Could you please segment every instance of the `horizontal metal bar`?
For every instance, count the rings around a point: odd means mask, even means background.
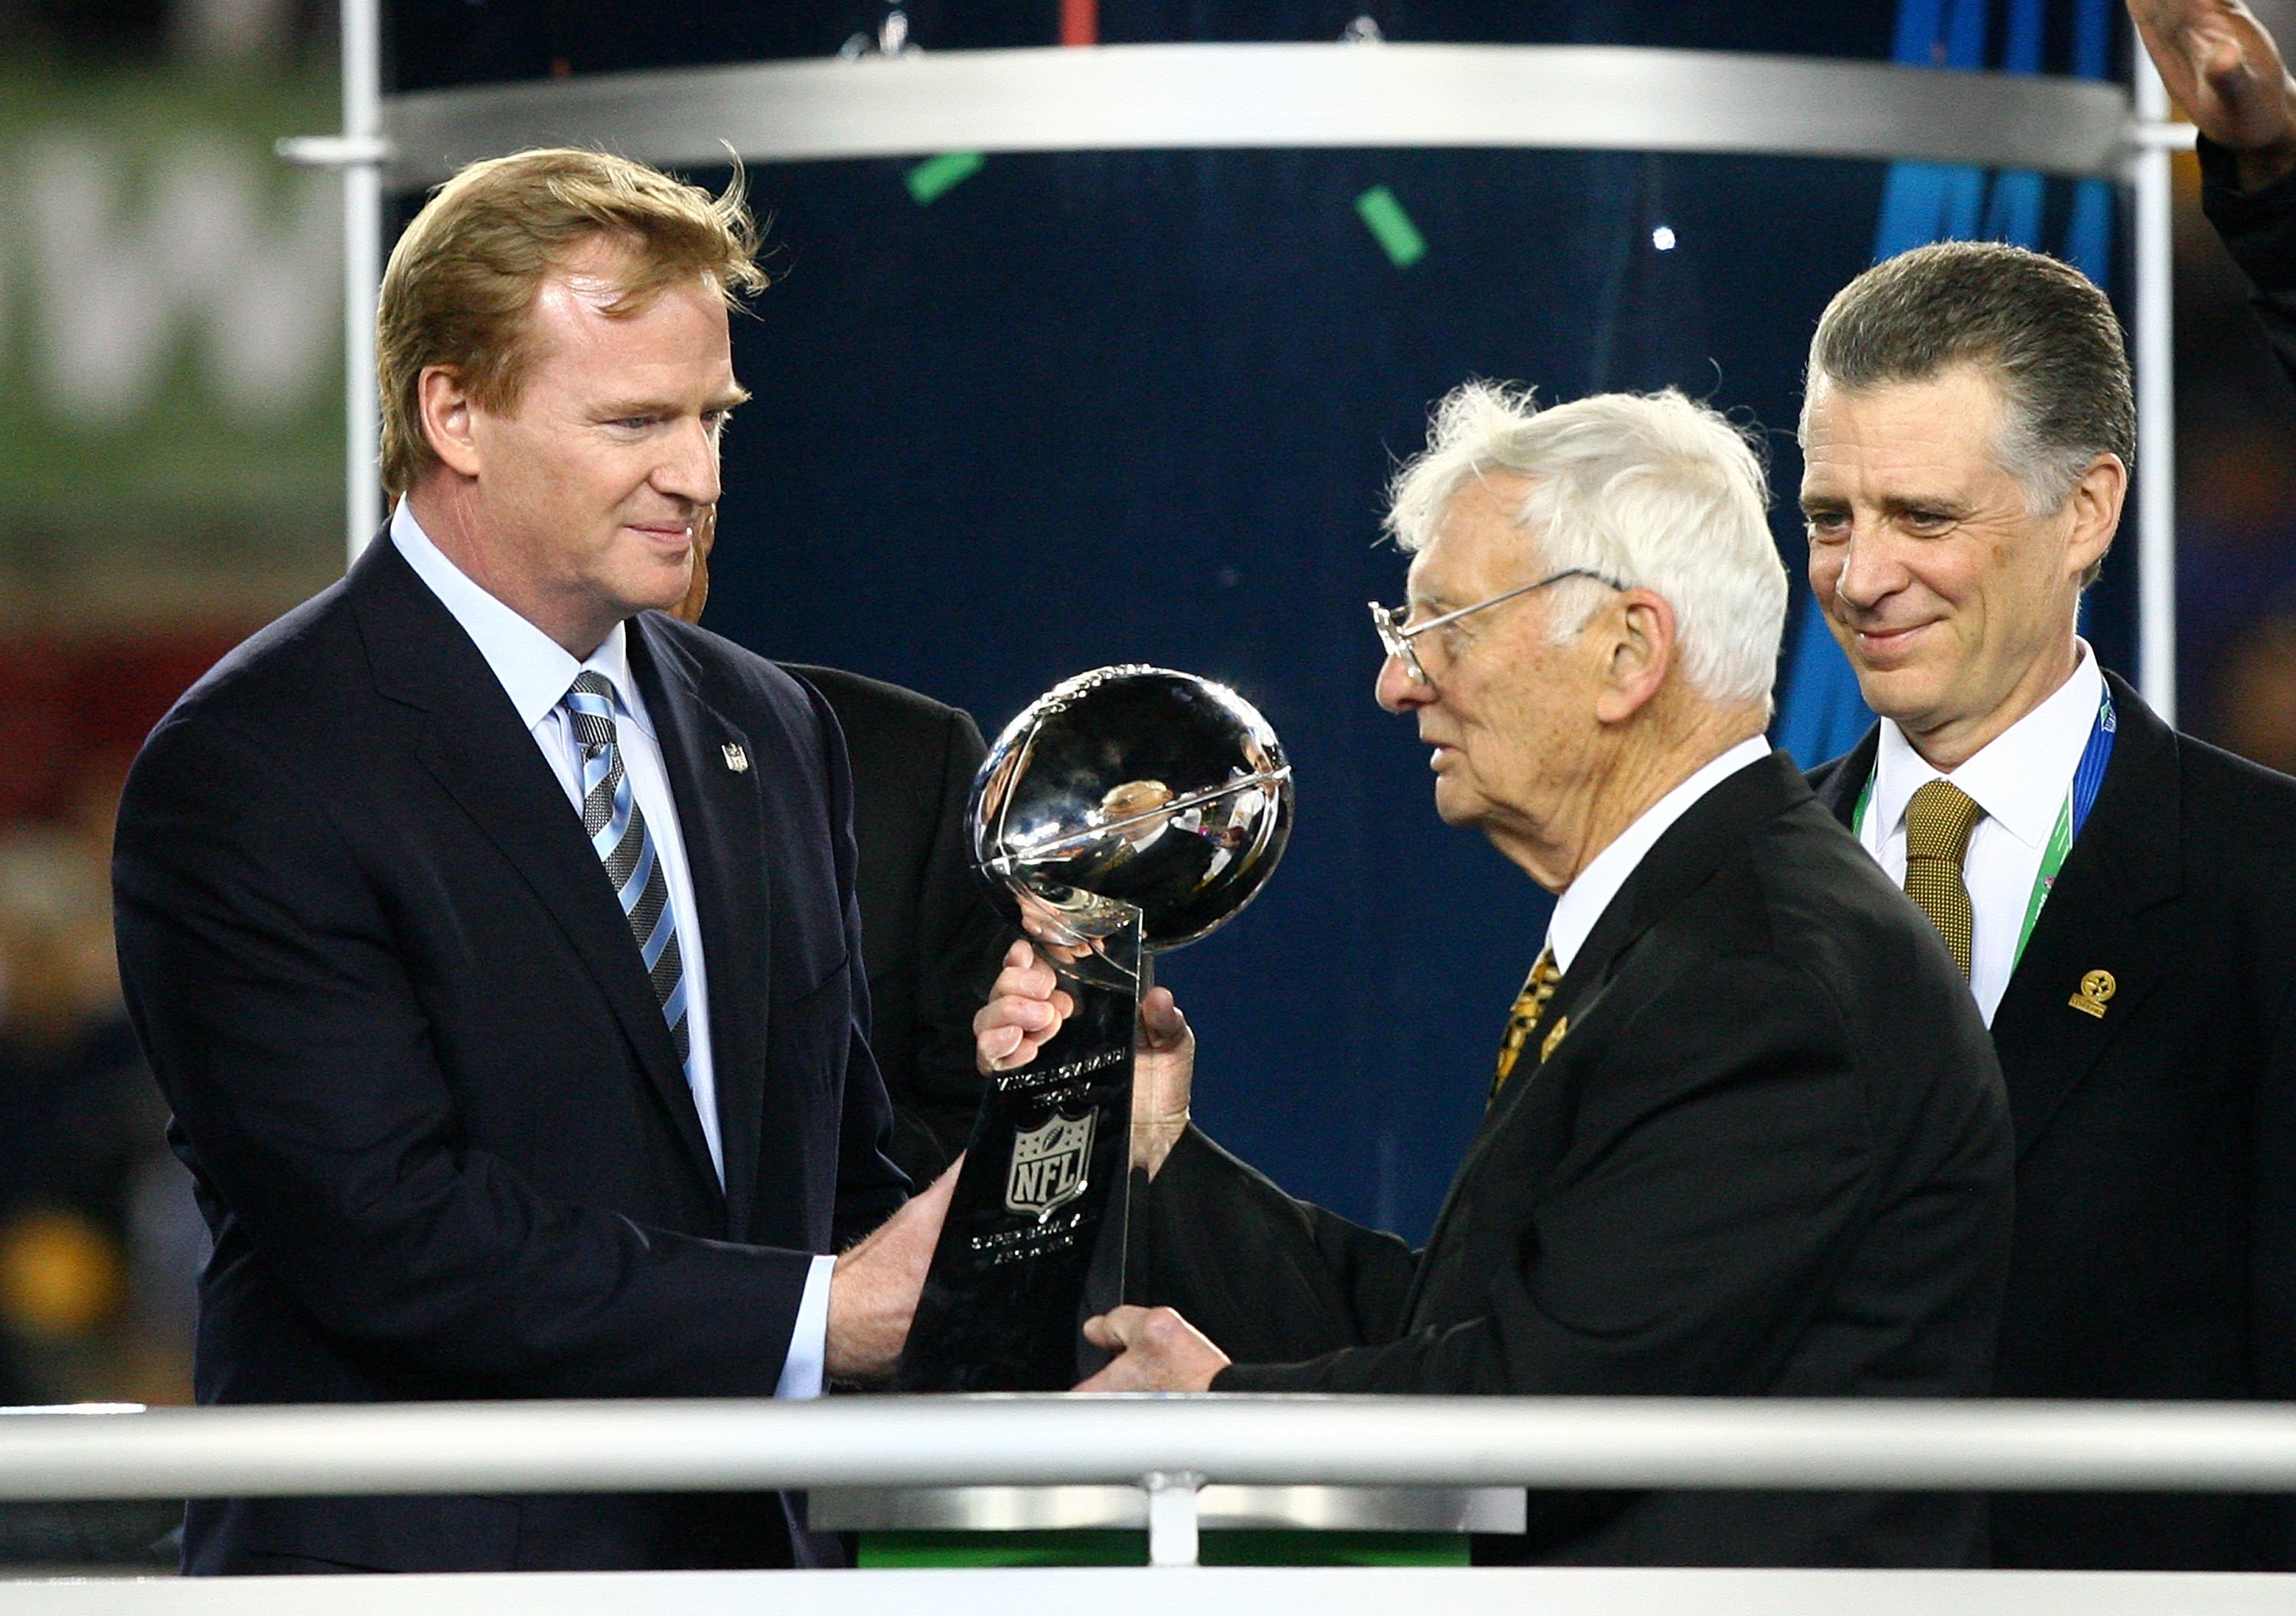
[[[840,159],[962,151],[1342,147],[1596,149],[1930,160],[2114,178],[2129,148],[2129,99],[2120,86],[2070,78],[1949,71],[1862,61],[1620,46],[1395,45],[1147,45],[1096,48],[962,52],[702,67],[402,94],[385,100],[394,184],[428,184],[476,159],[550,143],[594,145],[668,166],[721,166],[728,148],[751,162]]]
[[[66,1581],[0,1584],[0,1612],[9,1616],[133,1616],[140,1612],[234,1616],[617,1616],[658,1612],[686,1616],[1002,1616],[1045,1611],[1108,1616],[1169,1616],[1179,1608],[1220,1616],[1391,1616],[1417,1610],[1464,1616],[2284,1616],[2296,1607],[2296,1579],[2267,1574],[1605,1568],[1390,1567],[1197,1567],[1178,1578],[1160,1569],[1028,1567],[833,1571],[544,1572]]]
[[[1942,1488],[2296,1491],[2296,1404],[2120,1405],[1889,1400],[1050,1396],[834,1399],[814,1402],[676,1400],[163,1409],[104,1418],[36,1415],[0,1423],[0,1498],[1099,1483],[1134,1484],[1150,1473],[1190,1471],[1223,1483],[1578,1487]]]
[[[2130,133],[2131,144],[2140,152],[2161,150],[2175,151],[2196,150],[2198,132],[2196,127],[2188,123],[2170,121],[2142,121],[2133,125]]]
[[[390,158],[389,143],[378,138],[341,135],[299,135],[281,137],[275,142],[275,152],[282,161],[296,167],[342,168],[363,166],[383,166]]]

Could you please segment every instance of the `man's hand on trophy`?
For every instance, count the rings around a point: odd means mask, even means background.
[[[1078,1392],[1200,1392],[1208,1390],[1215,1375],[1233,1360],[1177,1312],[1167,1307],[1149,1309],[1127,1305],[1086,1321],[1082,1333],[1093,1345],[1117,1355],[1099,1372],[1073,1389]]]
[[[1153,1177],[1189,1122],[1194,1041],[1186,1020],[1168,990],[1155,987],[1141,1001],[1133,1093],[1131,1163]],[[1038,959],[1029,943],[1016,942],[1009,950],[988,1000],[974,1018],[977,1065],[985,1075],[1016,1069],[1030,1063],[1074,1011],[1074,1002],[1050,966]]]
[[[1030,940],[1033,950],[1060,965],[1074,966],[1092,954],[1091,945],[1079,938],[1066,918],[1037,895],[1021,887],[1014,891],[1021,927]]]
[[[1131,1165],[1153,1178],[1189,1123],[1194,1049],[1193,1032],[1168,989],[1153,988],[1141,1001],[1139,1038],[1136,1049],[1132,1114]]]
[[[2169,92],[2208,138],[2234,152],[2243,189],[2256,190],[2296,169],[2296,79],[2291,79],[2270,33],[2240,0],[2129,0],[2129,12]]]
[[[1016,941],[1007,951],[1002,969],[991,986],[989,999],[974,1018],[977,1066],[984,1075],[1026,1066],[1054,1035],[1075,1008],[1072,997],[1062,987],[1053,968],[1038,959],[1029,943]]]
[[[889,1380],[902,1351],[964,1158],[962,1152],[927,1190],[909,1200],[878,1228],[839,1256],[832,1272],[824,1357],[828,1378],[873,1385]]]

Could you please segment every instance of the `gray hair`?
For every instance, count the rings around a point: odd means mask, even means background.
[[[1866,270],[1833,298],[1819,321],[1808,358],[1801,433],[1806,443],[1809,400],[1821,380],[1849,392],[1931,380],[1963,364],[1980,367],[1997,383],[2005,406],[1995,453],[2002,467],[2021,483],[2031,515],[2054,513],[2101,454],[2134,465],[2136,427],[2131,375],[2120,327],[2106,296],[2078,269],[2023,248],[1992,242],[1948,242],[1917,248]]]
[[[1774,684],[1789,589],[1767,519],[1767,477],[1755,442],[1715,411],[1672,389],[1647,395],[1599,394],[1540,412],[1528,388],[1472,381],[1452,391],[1434,410],[1427,449],[1398,469],[1386,527],[1406,552],[1424,548],[1448,502],[1468,478],[1496,471],[1529,479],[1533,485],[1516,518],[1548,568],[1583,567],[1660,595],[1676,613],[1680,662],[1688,682],[1714,701],[1767,701]],[[1587,612],[1599,603],[1599,584],[1584,585]]]

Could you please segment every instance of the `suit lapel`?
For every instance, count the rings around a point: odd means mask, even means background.
[[[1603,913],[1557,991],[1554,1014],[1574,1013],[1582,1020],[1644,935],[1680,906],[1764,825],[1811,795],[1787,755],[1775,752],[1726,778],[1695,803],[1655,843]]]
[[[705,1138],[669,1032],[622,912],[566,792],[523,726],[491,668],[454,618],[385,538],[372,546],[352,572],[352,591],[370,663],[382,694],[427,713],[417,752],[422,764],[520,875],[571,945],[623,1029],[694,1164],[714,1196],[718,1187]]]
[[[2159,983],[2169,963],[2141,919],[2146,910],[2178,894],[2181,813],[2177,738],[2122,680],[2108,673],[2119,724],[2112,760],[2091,815],[2066,860],[1993,1019],[1992,1032],[2005,1077],[2021,1155],[2032,1144]],[[2083,977],[2095,969],[2111,973],[2115,987],[2101,1017],[2073,1008]]]
[[[768,891],[763,860],[762,774],[750,738],[701,698],[694,665],[648,614],[628,624],[632,671],[652,715],[675,800],[694,893],[707,981],[708,1011],[728,1205],[729,1236],[738,1241],[750,1238],[759,1155],[770,965]]]
[[[1880,729],[1878,723],[1870,728],[1851,752],[1811,769],[1808,782],[1822,805],[1845,827],[1852,827],[1857,802],[1874,773],[1878,755]]]
[[[1439,1212],[1427,1250],[1431,1253],[1443,1237],[1460,1189],[1505,1134],[1511,1155],[1509,1171],[1541,1183],[1569,1146],[1572,1111],[1567,1084],[1541,1074],[1541,1043],[1567,1016],[1573,1024],[1556,1053],[1599,1011],[1601,999],[1638,940],[1699,887],[1765,823],[1810,795],[1787,755],[1775,752],[1723,779],[1698,800],[1656,841],[1604,910],[1562,980],[1504,1093],[1487,1112]],[[1431,1263],[1420,1263],[1410,1305],[1414,1306]]]

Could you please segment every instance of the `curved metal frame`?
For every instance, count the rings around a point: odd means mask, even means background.
[[[550,141],[597,143],[661,164],[719,164],[729,146],[747,161],[819,160],[948,151],[1350,146],[1611,149],[1931,161],[2118,178],[2136,186],[2136,341],[2144,466],[2137,508],[2140,682],[2147,700],[2173,722],[2175,617],[2169,151],[2192,143],[2189,127],[2167,123],[2167,101],[2138,46],[2137,105],[2115,84],[1841,61],[1628,47],[1407,45],[1175,45],[932,53],[696,68],[378,97],[379,0],[344,0],[344,136],[281,143],[290,159],[340,167],[346,174],[348,549],[354,559],[377,526],[372,315],[381,253],[377,221],[381,183],[409,187],[442,177],[463,161]]]
[[[722,165],[727,148],[750,161],[855,159],[942,152],[1343,147],[1597,149],[1906,159],[2025,168],[2079,176],[2117,176],[2125,154],[2130,98],[2119,85],[2074,79],[1934,70],[1871,62],[1621,46],[1413,45],[1160,45],[971,52],[679,69],[399,94],[383,103],[394,184],[430,184],[472,159],[538,143],[595,144],[666,165]]]

